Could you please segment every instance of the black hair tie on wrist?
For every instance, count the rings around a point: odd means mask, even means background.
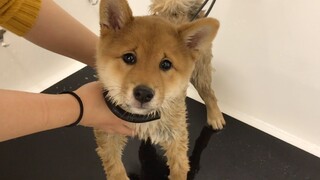
[[[69,94],[73,96],[78,102],[80,107],[80,111],[79,116],[77,120],[71,124],[64,127],[70,127],[77,126],[80,122],[83,116],[83,112],[84,110],[82,101],[80,97],[75,93],[71,91],[65,91],[60,93],[61,94]]]

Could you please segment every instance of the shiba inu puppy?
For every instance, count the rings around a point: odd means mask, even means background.
[[[190,80],[195,86],[206,103],[208,112],[208,123],[215,129],[221,129],[225,123],[211,88],[211,44],[217,33],[220,23],[214,18],[200,18],[196,21],[190,22],[188,11],[199,3],[198,0],[166,1],[171,3],[170,9],[165,7],[169,5],[164,0],[160,1],[154,0],[151,9],[155,15],[148,16],[134,17],[126,0],[102,0],[100,4],[100,21],[101,29],[97,52],[97,71],[100,80],[107,92],[106,96],[108,100],[128,114],[147,116],[161,115],[160,119],[148,122],[142,122],[136,121],[131,124],[135,131],[135,135],[140,139],[145,140],[149,139],[153,143],[159,144],[163,148],[170,171],[169,178],[173,180],[186,180],[189,167],[187,154],[188,146],[188,135],[186,119],[186,108],[185,101],[188,84]],[[108,180],[129,180],[121,159],[123,149],[127,141],[126,137],[95,130],[96,139],[98,146],[97,151],[102,161]],[[178,9],[179,3],[188,1],[192,3],[184,7],[187,13],[182,13],[181,8]],[[176,9],[172,6],[172,2],[176,2]],[[167,10],[175,12],[166,15]],[[179,13],[186,17],[180,17]]]

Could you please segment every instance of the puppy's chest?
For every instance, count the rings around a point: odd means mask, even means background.
[[[171,141],[176,136],[178,131],[175,129],[173,123],[163,122],[163,119],[160,120],[146,123],[144,123],[135,125],[135,132],[139,139],[146,140],[149,138],[150,138],[151,142],[156,144],[160,142],[169,141]]]
[[[174,141],[177,137],[182,136],[187,129],[186,108],[184,101],[185,96],[184,98],[176,98],[173,104],[169,104],[160,110],[161,115],[161,119],[145,123],[138,124],[134,124],[135,129],[135,133],[139,139],[145,140],[150,139],[152,143],[159,144],[157,143],[165,142]]]

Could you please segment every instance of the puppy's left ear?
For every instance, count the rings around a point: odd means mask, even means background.
[[[100,17],[101,35],[103,35],[104,30],[107,30],[116,31],[122,28],[128,23],[132,21],[133,21],[133,17],[132,12],[126,0],[101,0],[100,5]]]
[[[213,18],[203,18],[205,19],[200,19],[196,21],[182,25],[178,28],[178,31],[180,35],[183,39],[187,47],[191,49],[196,51],[211,44],[217,33],[219,28],[219,21]]]

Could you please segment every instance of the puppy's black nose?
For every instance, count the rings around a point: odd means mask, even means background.
[[[151,101],[151,100],[154,96],[154,91],[150,88],[146,86],[142,85],[138,85],[140,86],[135,87],[133,91],[134,96],[136,100],[137,100],[141,103],[145,103]]]

